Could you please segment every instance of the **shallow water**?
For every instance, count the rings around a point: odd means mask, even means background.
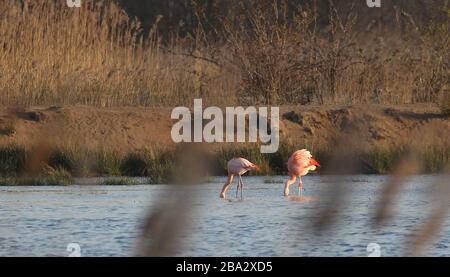
[[[182,246],[176,255],[183,256],[368,256],[367,247],[371,242],[380,245],[381,256],[398,256],[404,254],[405,247],[414,232],[429,215],[433,206],[431,191],[438,176],[413,176],[396,199],[395,214],[383,227],[376,230],[371,227],[371,219],[386,176],[346,176],[345,185],[345,205],[338,207],[333,215],[333,223],[329,230],[319,234],[314,227],[320,211],[333,195],[332,189],[336,182],[335,178],[314,176],[304,178],[304,198],[293,197],[287,198],[281,197],[283,177],[273,177],[270,183],[262,177],[245,177],[244,201],[235,200],[234,186],[228,193],[229,200],[220,200],[218,196],[225,177],[216,178],[209,184],[192,186],[196,196],[192,205],[194,209],[187,219],[189,223],[182,235]],[[46,187],[0,187],[0,256],[68,256],[66,249],[69,243],[79,243],[82,256],[129,256],[135,254],[140,225],[146,213],[153,208],[160,199],[170,196],[168,185],[141,185],[120,187],[92,186]],[[450,226],[447,220],[438,236],[428,248],[425,254],[432,256],[450,256]],[[296,194],[294,184],[290,192]]]

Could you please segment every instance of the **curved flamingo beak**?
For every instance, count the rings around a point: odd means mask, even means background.
[[[260,171],[260,170],[259,166],[258,166],[254,164],[253,167],[254,170],[259,171]]]
[[[320,167],[321,166],[315,159],[311,158],[310,161],[310,165],[315,165],[313,166]]]

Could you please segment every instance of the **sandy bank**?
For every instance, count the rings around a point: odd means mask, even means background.
[[[171,108],[139,108],[135,107],[117,108],[99,108],[84,106],[69,106],[67,107],[37,107],[25,109],[0,108],[0,144],[16,143],[27,147],[45,142],[52,145],[81,145],[91,149],[101,148],[127,152],[138,149],[162,146],[170,147],[174,145],[169,135],[174,121],[170,119]],[[435,143],[442,144],[447,142],[450,135],[450,120],[442,117],[438,108],[430,105],[407,105],[403,106],[362,106],[340,107],[285,106],[280,108],[281,116],[281,141],[288,139],[296,144],[313,145],[317,146],[330,144],[339,136],[346,133],[357,132],[359,138],[371,145],[383,147],[394,146],[413,140],[426,142],[431,140]]]

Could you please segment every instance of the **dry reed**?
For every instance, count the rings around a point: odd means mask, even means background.
[[[0,105],[54,105],[83,104],[99,106],[169,106],[190,104],[193,97],[202,97],[206,103],[218,105],[256,102],[270,104],[296,103],[305,104],[314,102],[322,104],[353,103],[391,103],[436,102],[448,85],[449,63],[449,24],[436,22],[419,26],[414,25],[413,18],[401,12],[398,20],[409,22],[402,25],[403,32],[393,42],[368,27],[363,32],[355,27],[359,15],[352,10],[340,13],[332,4],[329,12],[328,27],[317,27],[318,12],[310,6],[298,4],[293,8],[282,1],[247,1],[230,8],[236,15],[219,19],[219,27],[208,31],[207,16],[198,13],[199,27],[183,37],[177,33],[158,34],[158,25],[164,18],[158,16],[152,28],[145,33],[138,19],[131,17],[112,0],[87,1],[78,9],[67,8],[62,1],[5,0],[0,10]]]

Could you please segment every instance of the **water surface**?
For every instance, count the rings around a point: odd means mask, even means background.
[[[176,254],[182,256],[368,256],[367,247],[369,243],[378,243],[382,256],[398,256],[403,254],[412,234],[429,215],[433,207],[432,188],[439,179],[435,176],[413,176],[396,199],[395,214],[382,228],[373,230],[371,220],[386,177],[357,175],[345,177],[345,205],[336,204],[336,208],[331,217],[333,221],[328,230],[321,233],[315,228],[319,213],[327,202],[334,197],[333,186],[337,184],[335,178],[314,176],[304,178],[305,197],[311,201],[299,201],[296,197],[286,198],[282,196],[283,177],[274,177],[269,181],[262,177],[245,177],[244,201],[236,201],[233,187],[228,193],[230,201],[218,199],[219,192],[226,178],[220,176],[207,184],[193,186],[192,189],[196,196],[191,204],[194,211],[186,216],[187,224],[181,238],[182,246]],[[96,186],[77,185],[66,187],[0,187],[0,256],[67,256],[66,246],[70,243],[79,243],[82,256],[129,256],[135,254],[141,223],[147,212],[174,192],[166,185],[109,186]],[[443,228],[425,254],[434,256],[450,256],[450,226],[447,219]],[[297,193],[293,185],[290,193]]]

